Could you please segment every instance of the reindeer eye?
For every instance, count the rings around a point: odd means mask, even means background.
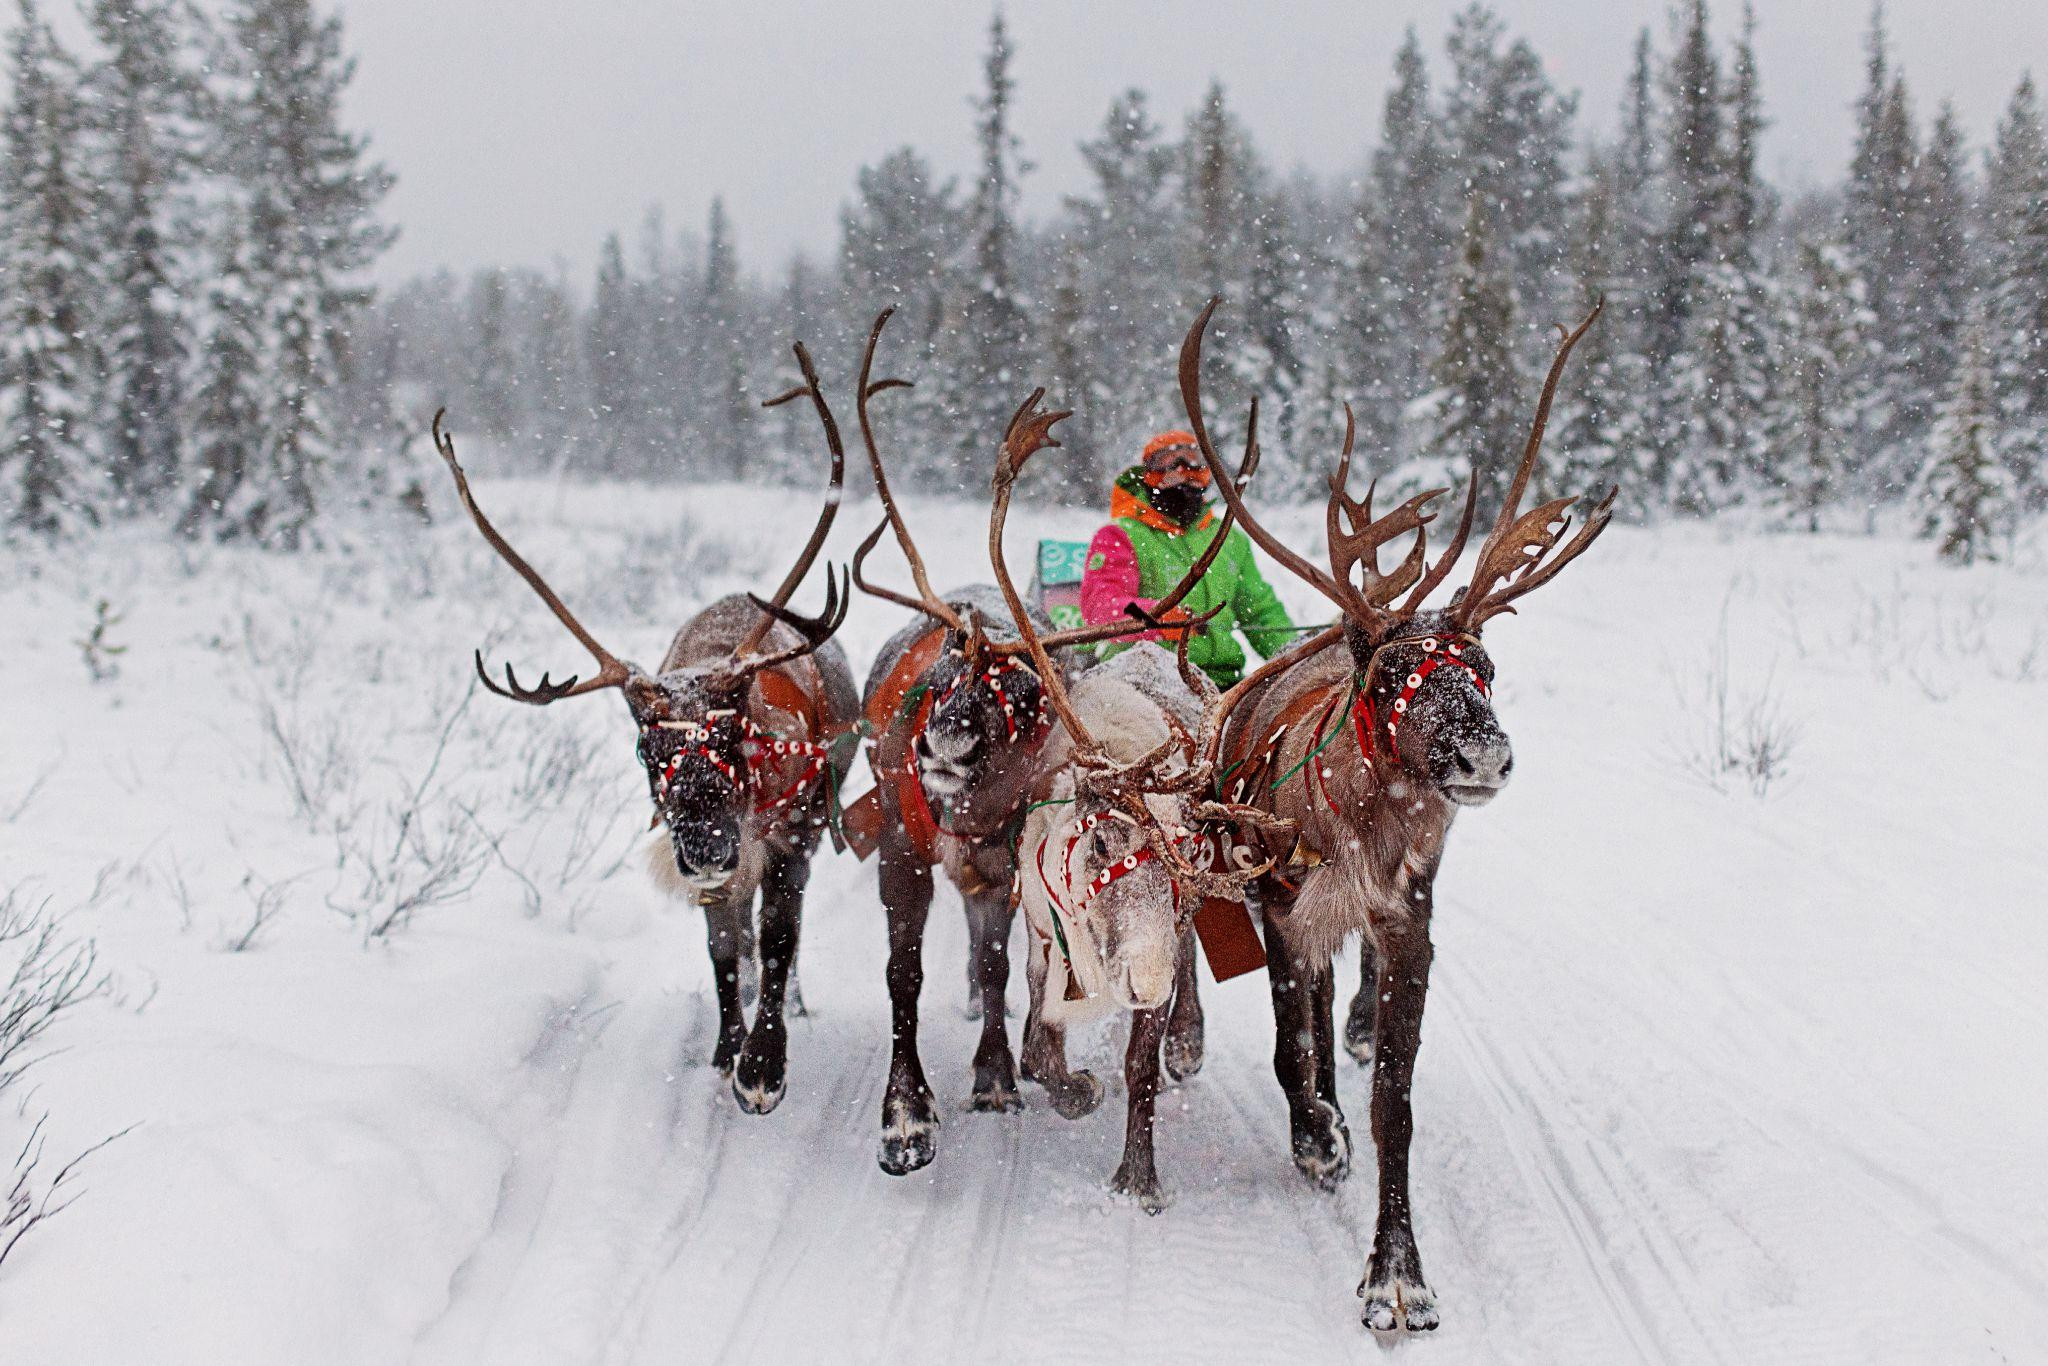
[[[1107,836],[1104,831],[1098,830],[1091,835],[1091,845],[1094,855],[1098,858],[1106,858],[1110,855]]]

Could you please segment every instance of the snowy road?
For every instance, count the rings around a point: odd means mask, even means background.
[[[222,953],[219,926],[246,917],[245,866],[273,878],[320,866],[334,845],[263,784],[245,710],[201,696],[227,647],[207,642],[227,591],[211,581],[123,582],[166,683],[123,683],[114,725],[94,728],[106,692],[66,697],[60,771],[0,840],[0,884],[31,875],[99,939],[115,992],[70,1018],[33,1097],[74,1147],[138,1119],[143,1127],[94,1159],[88,1195],[0,1270],[0,1359],[88,1363],[604,1363],[876,1361],[1383,1361],[1353,1298],[1372,1228],[1365,1074],[1345,1060],[1338,1081],[1360,1154],[1344,1190],[1315,1192],[1289,1162],[1263,976],[1207,983],[1208,1064],[1160,1102],[1159,1165],[1173,1204],[1155,1219],[1105,1192],[1121,1146],[1120,1025],[1079,1044],[1111,1094],[1094,1116],[1066,1123],[1027,1084],[1023,1115],[971,1115],[961,915],[942,890],[928,947],[923,1057],[945,1114],[937,1163],[899,1180],[875,1166],[887,1016],[873,867],[821,856],[807,912],[787,1099],[768,1117],[743,1116],[708,1063],[715,1013],[696,913],[660,904],[636,868],[551,888],[534,915],[503,868],[390,943],[363,949],[316,871],[254,952]],[[2048,612],[2039,569],[1904,579],[1926,551],[1909,543],[1620,532],[1517,618],[1491,629],[1517,777],[1499,803],[1461,818],[1439,884],[1436,961],[1416,1086],[1415,1229],[1445,1327],[1399,1352],[1440,1362],[2023,1362],[2048,1360],[2048,852],[2048,727],[2020,656]],[[461,662],[479,623],[514,622],[515,658],[571,657],[458,536],[442,534],[434,598],[353,588],[327,618],[331,658],[358,659],[392,619],[432,635],[431,657],[362,683],[369,700]],[[1732,690],[1769,685],[1799,729],[1791,775],[1764,796],[1711,790],[1675,757],[1689,728],[1673,689],[1705,668],[1726,600]],[[24,668],[62,669],[87,567],[58,564],[3,589],[5,645]],[[8,771],[33,774],[54,754],[49,721],[9,707],[0,722]],[[540,723],[479,709],[474,752],[515,772]],[[549,732],[597,736],[603,781],[630,780],[618,717],[597,706]],[[600,615],[646,656],[675,609],[623,601]],[[863,602],[848,643],[861,665],[895,620]],[[180,920],[163,860],[177,849],[198,909]],[[960,517],[934,558],[970,564],[975,528]],[[338,591],[264,584],[286,612]]]

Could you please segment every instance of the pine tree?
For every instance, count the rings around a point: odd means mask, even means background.
[[[613,232],[602,243],[593,296],[586,325],[585,350],[591,420],[597,429],[598,468],[615,476],[640,474],[637,444],[632,426],[637,388],[635,362],[638,341],[632,288],[619,236]]]
[[[1449,282],[1447,316],[1435,367],[1436,390],[1430,397],[1430,418],[1420,451],[1431,466],[1427,478],[1459,483],[1467,463],[1479,486],[1480,519],[1487,519],[1499,505],[1514,460],[1519,454],[1518,435],[1525,417],[1520,408],[1523,396],[1513,350],[1515,320],[1511,286],[1490,241],[1490,226],[1483,201],[1476,194],[1468,205],[1458,258]]]
[[[1209,297],[1221,297],[1234,305],[1220,313],[1205,350],[1215,363],[1237,375],[1249,372],[1249,339],[1240,302],[1250,291],[1250,269],[1257,250],[1254,225],[1258,203],[1265,192],[1266,172],[1257,157],[1248,131],[1230,108],[1223,84],[1213,80],[1186,125],[1180,151],[1181,227],[1180,274],[1182,316],[1191,317]],[[1225,410],[1216,435],[1227,444],[1235,415]]]
[[[2048,507],[2048,142],[2035,89],[2030,76],[2020,81],[1998,129],[1986,183],[1986,216],[1989,244],[1989,334],[2002,438],[1998,452],[2029,513]]]
[[[183,470],[184,376],[190,361],[190,318],[179,302],[192,281],[190,246],[198,235],[191,184],[197,147],[197,80],[184,66],[183,12],[169,0],[90,0],[84,16],[103,53],[85,78],[91,177],[96,186],[91,248],[105,266],[107,287],[95,326],[107,355],[102,411],[96,424],[104,434],[107,472],[118,507],[129,512],[170,492]]]
[[[1774,500],[1792,521],[1818,532],[1824,511],[1856,486],[1854,432],[1867,402],[1868,332],[1875,318],[1862,294],[1862,283],[1843,249],[1835,244],[1801,243],[1799,272],[1788,288],[1788,314],[1767,424],[1770,478]]]
[[[1425,321],[1436,313],[1435,292],[1450,259],[1454,225],[1449,210],[1449,157],[1432,101],[1427,63],[1412,26],[1396,55],[1394,80],[1383,106],[1379,145],[1372,154],[1368,187],[1352,218],[1340,328],[1343,367],[1349,376],[1364,450],[1392,448],[1405,406],[1430,387],[1429,370],[1435,338]]]
[[[1033,369],[1033,339],[1030,320],[1019,292],[1017,204],[1021,176],[1028,170],[1010,120],[1016,84],[1010,68],[1015,55],[1001,10],[992,17],[983,68],[986,86],[975,104],[977,114],[978,172],[968,213],[968,245],[959,286],[959,334],[946,384],[955,463],[949,485],[972,489],[985,481],[987,461],[1017,403],[1028,390],[1027,377]]]
[[[745,329],[736,248],[722,197],[713,197],[707,227],[704,274],[697,322],[705,343],[707,363],[702,377],[710,422],[708,450],[716,477],[743,479],[753,473],[751,449],[756,424],[746,371]]]
[[[215,234],[201,317],[199,360],[192,398],[190,457],[197,475],[196,486],[180,517],[179,531],[190,538],[229,526],[229,503],[253,476],[262,438],[266,396],[263,377],[263,307],[257,269],[239,220],[228,219]]]
[[[248,272],[260,315],[260,364],[269,382],[262,421],[255,432],[213,434],[207,440],[240,440],[253,446],[241,483],[217,500],[221,536],[247,535],[279,548],[295,548],[309,536],[333,453],[328,391],[344,373],[351,318],[370,296],[359,278],[394,237],[373,216],[392,179],[384,167],[366,160],[366,140],[340,125],[340,100],[355,68],[343,54],[340,20],[316,16],[310,0],[228,0],[213,65],[224,87],[215,103],[211,160],[230,187],[226,208],[257,266]]]
[[[1960,348],[1968,302],[1976,287],[1968,251],[1973,204],[1961,133],[1953,107],[1945,102],[1936,117],[1925,149],[1913,168],[1909,196],[1911,252],[1898,288],[1903,301],[1892,346],[1901,390],[1899,399],[1906,431],[1925,431],[1950,386]]]
[[[504,270],[486,267],[473,277],[465,310],[471,343],[467,356],[468,415],[496,442],[505,443],[521,428],[515,359],[512,348],[509,290]]]
[[[1997,456],[1996,411],[1982,318],[1969,327],[1953,388],[1933,425],[1933,462],[1922,485],[1923,521],[1921,535],[1938,540],[1938,553],[1944,559],[1967,566],[1980,558],[1995,559],[1995,543],[2010,527],[2012,510],[2008,476]]]
[[[839,262],[841,287],[850,315],[845,321],[848,332],[864,336],[876,310],[891,305],[898,311],[889,324],[878,365],[884,372],[914,379],[915,387],[876,402],[877,421],[887,421],[894,450],[901,452],[904,485],[936,486],[951,480],[949,449],[955,434],[946,411],[946,385],[940,371],[940,345],[947,318],[948,269],[966,223],[953,180],[938,181],[924,157],[906,146],[858,173],[855,200],[841,211]]]
[[[1071,226],[1056,271],[1055,291],[1070,291],[1070,297],[1054,299],[1045,339],[1058,374],[1060,353],[1068,354],[1070,388],[1062,390],[1061,402],[1076,407],[1076,417],[1063,427],[1068,445],[1090,444],[1103,453],[1129,453],[1167,420],[1161,380],[1171,372],[1177,327],[1185,327],[1174,266],[1173,149],[1165,143],[1142,91],[1128,90],[1114,98],[1097,135],[1079,146],[1093,180],[1091,193],[1066,200]],[[1076,467],[1094,463],[1070,453]]]
[[[7,285],[0,303],[0,470],[7,480],[8,520],[35,533],[54,534],[97,522],[97,451],[88,411],[100,360],[90,340],[90,320],[101,289],[89,245],[89,191],[84,183],[77,71],[32,0],[18,0],[18,19],[10,39],[10,97],[4,113],[4,146],[0,146],[0,275]]]

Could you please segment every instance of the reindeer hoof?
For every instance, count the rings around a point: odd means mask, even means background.
[[[1370,994],[1362,991],[1354,998],[1348,1013],[1343,1036],[1343,1045],[1346,1052],[1361,1066],[1369,1066],[1373,1057],[1374,1017],[1374,1002]]]
[[[1401,1331],[1416,1332],[1434,1331],[1439,1325],[1440,1320],[1433,1293],[1420,1282],[1397,1278],[1376,1284],[1362,1283],[1358,1292],[1363,1300],[1361,1319],[1364,1326],[1379,1334],[1389,1334]]]
[[[1292,1142],[1294,1159],[1300,1171],[1323,1190],[1335,1190],[1348,1176],[1351,1148],[1348,1132],[1340,1112],[1326,1102],[1318,1100],[1308,1121],[1295,1127]]]
[[[1075,1120],[1090,1114],[1100,1105],[1105,1093],[1104,1085],[1092,1072],[1085,1070],[1069,1074],[1063,1083],[1047,1085],[1049,1100],[1056,1113],[1066,1120]]]
[[[727,1031],[722,1035],[711,1060],[712,1066],[723,1076],[729,1079],[733,1076],[735,1065],[748,1038],[745,1030]]]
[[[1166,1071],[1177,1081],[1186,1079],[1198,1073],[1203,1065],[1205,1052],[1204,1030],[1198,1021],[1193,1028],[1179,1032],[1169,1032],[1164,1040],[1163,1061]]]
[[[763,1115],[770,1113],[778,1106],[786,1091],[786,1086],[779,1077],[772,1086],[765,1083],[750,1084],[744,1083],[736,1075],[732,1085],[734,1095],[741,1109],[748,1114]]]
[[[758,1028],[749,1037],[732,1072],[732,1090],[741,1109],[748,1114],[763,1115],[775,1109],[786,1093],[786,1061],[779,1039],[775,1045],[766,1042],[769,1032]]]
[[[1025,1108],[1016,1086],[996,1083],[985,1086],[977,1086],[970,1096],[968,1107],[971,1111],[989,1113],[1020,1112]]]
[[[934,1159],[939,1125],[928,1094],[919,1097],[912,1103],[886,1107],[878,1165],[889,1175],[902,1176],[926,1166]]]
[[[1156,1174],[1137,1176],[1120,1167],[1112,1181],[1110,1189],[1115,1195],[1132,1200],[1148,1215],[1156,1216],[1166,1209],[1169,1202],[1158,1182]]]

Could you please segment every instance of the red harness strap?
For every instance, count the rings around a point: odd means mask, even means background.
[[[658,727],[681,731],[690,740],[670,755],[657,786],[662,795],[674,781],[684,758],[693,755],[704,759],[736,790],[755,790],[754,772],[770,760],[802,755],[810,760],[796,782],[775,797],[756,790],[753,808],[758,814],[787,808],[823,774],[829,759],[829,747],[811,740],[787,740],[761,729],[744,713],[737,718],[743,737],[744,770],[734,765],[708,744],[709,728],[695,723],[655,723]]]
[[[1474,638],[1462,635],[1456,638],[1424,637],[1419,641],[1425,656],[1406,678],[1386,717],[1384,725],[1390,757],[1399,761],[1398,728],[1418,690],[1432,673],[1447,664],[1455,665],[1465,671],[1483,698],[1490,695],[1490,688],[1477,669],[1463,657],[1464,644],[1477,643]],[[1380,726],[1371,696],[1371,665],[1369,661],[1366,687],[1362,688],[1353,708],[1353,718],[1361,750],[1369,764],[1376,755],[1375,738]],[[1380,648],[1407,643],[1395,640]]]

